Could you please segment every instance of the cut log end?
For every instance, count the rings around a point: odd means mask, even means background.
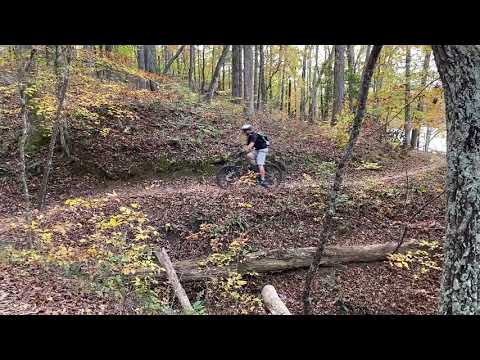
[[[291,315],[290,311],[282,301],[278,295],[275,289],[272,285],[266,285],[262,290],[261,294],[263,299],[263,301],[266,307],[272,315]]]

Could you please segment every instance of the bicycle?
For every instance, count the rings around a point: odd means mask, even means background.
[[[234,159],[233,163],[223,166],[217,171],[216,178],[217,185],[219,185],[222,189],[240,183],[259,183],[258,165],[252,168],[252,165],[246,160],[244,151],[240,151],[233,156]],[[276,187],[283,181],[283,171],[280,166],[268,160],[267,160],[265,165],[266,179],[267,186],[272,187]]]

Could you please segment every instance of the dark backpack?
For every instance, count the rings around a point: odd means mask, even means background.
[[[261,133],[257,133],[257,135],[262,141],[266,143],[267,146],[270,146],[270,142],[268,136],[264,135],[266,134]]]

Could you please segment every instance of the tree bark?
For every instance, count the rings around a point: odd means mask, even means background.
[[[300,119],[304,121],[305,115],[306,93],[305,88],[306,90],[306,79],[307,59],[308,45],[305,45],[303,53],[302,66],[301,78],[302,82],[300,92],[301,92],[300,97]]]
[[[210,266],[205,265],[207,259],[203,258],[175,262],[173,266],[179,277],[184,281],[196,281],[219,277],[226,277],[228,273],[233,271],[242,274],[250,272],[265,273],[278,272],[297,269],[308,268],[312,264],[317,248],[315,247],[301,248],[274,249],[246,254],[241,262],[236,262],[224,267]],[[389,242],[389,243],[360,246],[326,246],[324,255],[319,263],[320,267],[329,267],[352,263],[362,263],[382,261],[398,247],[398,242]],[[400,248],[400,252],[419,248],[418,242],[414,240],[409,240],[404,242]],[[159,278],[165,278],[165,273],[160,273]]]
[[[185,314],[193,314],[194,310],[190,302],[186,293],[181,284],[169,257],[164,248],[162,248],[160,252],[155,252],[157,258],[166,271],[169,281],[172,286]]]
[[[188,84],[190,89],[194,90],[194,77],[195,57],[195,47],[194,45],[190,45],[190,60],[188,78]]]
[[[255,109],[258,109],[258,84],[259,68],[258,64],[259,52],[259,46],[255,44],[254,51],[254,56],[255,54],[254,61],[254,105]]]
[[[405,69],[405,122],[404,126],[405,134],[403,146],[404,148],[408,148],[410,144],[411,140],[412,123],[411,119],[410,92],[410,80],[411,50],[409,45],[406,46]]]
[[[207,102],[210,103],[213,98],[215,92],[219,81],[220,69],[224,67],[225,60],[227,56],[229,51],[230,45],[225,45],[223,48],[222,52],[215,68],[214,74],[209,87],[206,98]]]
[[[254,114],[253,77],[254,75],[253,70],[253,54],[252,45],[244,45],[244,91],[245,111],[246,117],[251,118]]]
[[[28,60],[24,61],[24,50],[26,49],[19,45],[14,46],[14,53],[17,64],[17,71],[18,87],[21,105],[20,112],[20,116],[22,123],[22,132],[19,143],[20,171],[20,181],[22,186],[22,190],[25,202],[25,216],[26,224],[31,224],[32,222],[31,200],[28,185],[28,180],[25,151],[26,142],[27,140],[30,127],[28,103],[28,95],[26,91],[31,83],[31,77],[34,67],[34,63],[36,52],[35,48],[31,50]],[[33,247],[32,232],[31,227],[27,227],[27,241],[30,247]]]
[[[311,300],[310,296],[311,288],[311,283],[323,256],[325,245],[333,234],[335,227],[335,218],[338,195],[342,186],[345,168],[352,155],[353,148],[358,138],[363,120],[368,96],[368,92],[373,72],[381,50],[383,45],[375,45],[372,49],[366,66],[363,72],[361,81],[358,105],[354,119],[351,127],[349,140],[342,157],[337,164],[334,181],[330,192],[328,209],[325,214],[320,232],[319,243],[312,264],[307,272],[303,297],[305,314],[311,314]]]
[[[201,86],[201,91],[204,92],[205,90],[205,49],[206,45],[203,45],[202,48],[202,69]]]
[[[331,124],[332,126],[336,124],[338,114],[342,111],[344,99],[344,65],[345,55],[344,57],[345,49],[345,45],[335,45],[335,54],[334,77],[334,99],[332,113]]]
[[[354,61],[354,50],[353,45],[347,45],[347,50],[348,72],[348,82],[349,108],[352,113],[354,110],[354,104],[353,106],[354,98],[354,80],[355,76]]]
[[[141,70],[145,70],[145,56],[144,45],[137,45],[137,64],[139,69]]]
[[[448,314],[480,315],[480,169],[480,45],[433,45],[433,54],[443,85],[446,110],[447,134],[447,203],[446,216],[447,220],[446,235],[443,246],[444,252],[444,262],[440,304],[440,313]]]
[[[312,125],[316,120],[317,108],[317,77],[319,74],[318,61],[319,45],[315,45],[315,65],[313,73],[311,92],[311,108],[309,114],[309,121]]]
[[[241,45],[232,45],[232,73],[231,71],[232,78],[232,96],[235,102],[239,102],[239,100],[242,96],[242,89],[241,91],[242,83],[242,77],[241,72],[242,74],[241,63]]]
[[[282,68],[281,86],[280,89],[280,111],[283,111],[284,105],[285,84],[285,69],[286,65],[285,54],[285,49],[286,45],[281,45],[280,56],[281,56]]]
[[[49,177],[53,159],[54,151],[58,135],[62,126],[62,113],[66,94],[69,82],[69,75],[72,52],[72,45],[66,45],[61,47],[61,56],[57,63],[61,64],[61,69],[58,73],[57,82],[57,108],[53,125],[52,133],[49,145],[49,150],[45,165],[42,183],[40,191],[39,202],[39,208],[43,209],[45,202]]]
[[[181,45],[179,49],[177,51],[174,56],[170,58],[166,64],[164,69],[163,74],[167,74],[170,69],[170,68],[173,63],[179,56],[182,52],[185,47],[185,45]]]
[[[272,315],[292,315],[288,309],[279,297],[275,289],[272,285],[266,285],[262,290],[261,294],[263,299],[263,301],[266,307]]]
[[[258,98],[258,111],[262,111],[264,106],[266,94],[265,77],[264,71],[265,71],[264,47],[263,45],[259,45],[259,74],[258,89],[259,93]]]
[[[431,55],[430,49],[427,49],[425,53],[422,71],[421,88],[425,88],[427,85],[429,71],[429,67]],[[412,137],[410,145],[412,149],[418,146],[420,130],[421,123],[420,125],[416,124],[418,125],[412,130]],[[421,95],[418,101],[417,109],[420,114],[424,117],[425,105],[425,95]]]
[[[288,84],[288,104],[287,111],[289,118],[291,115],[291,80],[289,77]]]
[[[156,46],[154,45],[144,45],[145,66],[145,70],[152,73],[157,73],[158,71],[157,65]]]

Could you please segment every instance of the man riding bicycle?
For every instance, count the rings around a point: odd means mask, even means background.
[[[260,181],[259,185],[266,187],[269,187],[265,179],[266,174],[265,169],[265,164],[266,158],[268,154],[268,149],[269,143],[267,137],[254,131],[253,125],[248,124],[244,124],[241,129],[247,137],[247,144],[244,148],[247,153],[246,156],[252,167],[250,168],[254,170],[257,165],[260,176]]]

